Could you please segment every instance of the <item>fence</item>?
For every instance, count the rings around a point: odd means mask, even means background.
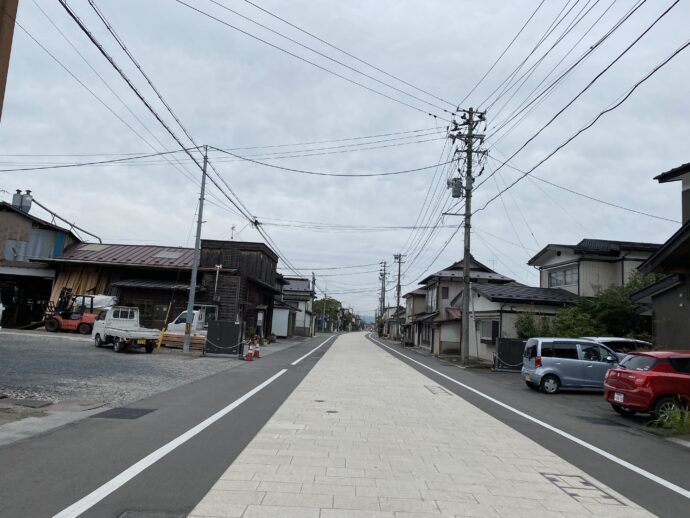
[[[503,338],[498,338],[497,350],[494,359],[494,366],[495,370],[506,371],[520,371],[522,367],[522,359],[526,340]]]

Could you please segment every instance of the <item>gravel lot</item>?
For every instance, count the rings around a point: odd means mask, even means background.
[[[179,351],[162,348],[151,354],[139,351],[116,354],[109,348],[96,348],[90,339],[75,335],[34,332],[19,332],[0,330],[0,394],[5,394],[8,398],[48,400],[55,402],[73,400],[117,406],[131,402],[190,382],[242,364],[239,360],[228,358],[202,358],[196,352],[185,356]],[[265,354],[291,346],[297,342],[283,342],[265,347]]]

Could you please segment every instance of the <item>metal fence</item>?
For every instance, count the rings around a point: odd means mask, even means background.
[[[526,340],[505,338],[498,338],[497,351],[494,358],[494,367],[496,370],[507,371],[520,371],[522,367],[522,359]]]

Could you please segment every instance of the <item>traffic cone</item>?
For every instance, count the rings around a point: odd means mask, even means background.
[[[253,343],[250,342],[249,345],[247,352],[245,354],[244,359],[247,361],[253,361],[254,353],[254,348]]]
[[[258,340],[255,345],[254,348],[254,356],[255,358],[259,358],[261,357],[260,350],[260,346],[261,340]]]

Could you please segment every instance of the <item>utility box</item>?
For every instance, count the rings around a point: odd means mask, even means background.
[[[453,178],[448,181],[448,185],[451,190],[452,196],[454,198],[463,198],[463,191],[462,178],[458,177],[459,178]]]
[[[234,322],[211,320],[208,324],[207,336],[205,349],[206,355],[225,355],[236,356],[242,353],[240,349],[242,338],[242,325]]]

